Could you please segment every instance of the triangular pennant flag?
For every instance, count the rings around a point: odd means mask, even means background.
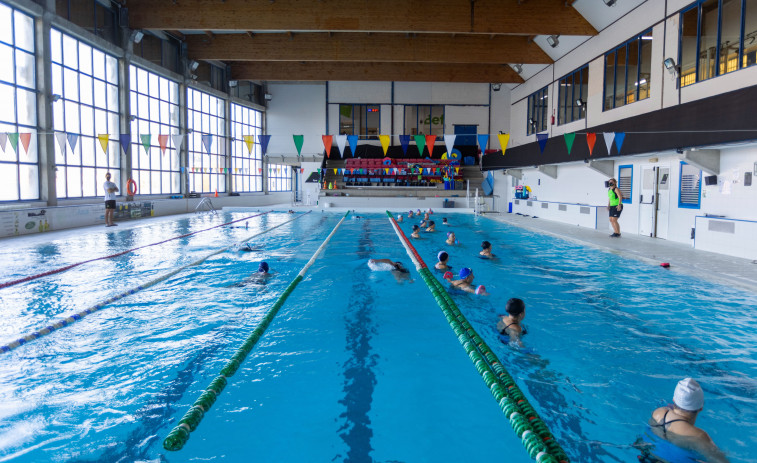
[[[70,147],[73,152],[74,152],[78,142],[79,135],[75,134],[69,134],[71,133],[67,134],[67,140]]]
[[[489,134],[479,134],[477,137],[479,145],[479,147],[482,153],[484,153],[486,149],[487,143],[488,145]]]
[[[544,150],[548,139],[548,134],[536,134],[536,137],[540,148],[540,152],[543,153]]]
[[[336,168],[334,168],[334,173],[337,174],[338,173],[338,169]],[[278,169],[277,170],[278,172]]]
[[[66,134],[63,132],[56,132],[55,135],[56,140],[58,143],[61,151],[65,156],[66,150]],[[0,147],[2,147],[4,152],[4,142],[2,142],[2,138],[1,137],[5,134],[0,134]]]
[[[261,146],[263,156],[264,155],[266,154],[268,145],[271,137],[271,135],[258,135],[258,140]]]
[[[325,150],[327,157],[330,157],[330,153],[332,148],[333,142],[333,136],[331,135],[323,135],[322,138]]]
[[[390,142],[390,136],[388,135],[379,135],[380,142],[382,146],[384,156],[386,156]]]
[[[415,135],[414,137],[418,150],[420,158],[421,157],[423,157],[423,154],[425,146],[426,140],[424,136],[422,135]]]
[[[403,155],[407,156],[407,151],[410,141],[411,137],[408,135],[400,135],[399,137],[401,145],[403,151]]]
[[[150,133],[145,135],[143,133],[140,137],[142,144],[145,153],[149,154],[150,149],[151,145],[151,137]]]
[[[15,153],[16,152],[17,152],[18,147],[19,133],[8,133],[8,138]]]
[[[456,137],[455,133],[451,135],[444,135],[444,139],[445,145],[448,155],[452,153],[452,149],[453,149],[456,138]]]
[[[31,141],[31,133],[20,133],[20,138],[22,145],[24,148],[25,153],[28,153],[28,149]]]
[[[352,156],[355,157],[356,155],[358,136],[356,135],[349,135],[347,136],[348,142],[352,152]]]
[[[426,138],[426,144],[428,148],[429,154],[429,156],[433,157],[433,150],[436,138],[436,136],[434,135],[427,135]]]
[[[300,171],[301,174],[305,173],[304,172],[304,168],[301,168]]]
[[[181,149],[183,142],[183,137],[185,137],[181,134],[175,134],[171,136],[174,147],[177,151]]]
[[[131,142],[131,135],[129,134],[122,134],[119,136],[120,144],[125,155],[128,151],[128,148]]]
[[[167,148],[169,135],[161,134],[158,137],[160,149],[162,154],[165,155],[166,150]]]
[[[389,174],[389,170],[391,169],[388,168],[386,168],[384,169],[386,174],[388,175]]]
[[[109,135],[107,134],[98,134],[97,138],[98,138],[101,147],[104,153],[107,154],[108,152],[108,147]]]
[[[566,143],[568,154],[570,155],[575,138],[576,134],[574,133],[567,133],[563,135]]]
[[[251,154],[252,149],[254,145],[254,136],[248,135],[244,135],[243,138],[244,142],[248,149],[248,154]]]
[[[587,143],[589,150],[590,156],[592,156],[593,150],[596,140],[596,134],[594,133],[587,133],[586,136]]]
[[[510,134],[505,133],[507,134],[498,134],[498,137],[503,155],[504,156],[509,142]]]
[[[620,153],[625,136],[625,133],[615,133],[615,142],[617,149],[619,155]]]
[[[336,135],[336,140],[339,152],[340,153],[340,157],[344,158],[344,150],[346,145],[347,139],[347,135]]]
[[[298,155],[298,158],[301,154],[301,152],[304,140],[304,135],[293,135],[293,141],[297,151]]]
[[[615,136],[616,135],[612,132],[605,132],[607,133],[603,133],[604,140],[607,148],[607,152],[609,156],[611,153],[612,146]]]
[[[455,167],[455,174],[458,174],[459,172],[459,167]]]
[[[8,137],[7,133],[3,132],[4,133],[0,133],[0,147],[4,153],[8,138]],[[65,147],[63,147],[62,150],[65,154]]]
[[[212,143],[213,139],[213,135],[211,134],[204,134],[201,136],[201,140],[203,145],[204,146],[207,153],[210,154],[210,150]]]

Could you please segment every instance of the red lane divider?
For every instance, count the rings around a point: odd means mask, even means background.
[[[0,289],[2,289],[26,282],[66,271],[81,265],[95,261],[108,259],[120,256],[144,248],[157,245],[196,234],[245,220],[264,215],[269,213],[269,211],[236,220],[201,230],[181,235],[162,241],[134,248],[110,255],[91,259],[65,266],[60,268],[14,280],[2,283],[0,283]]]
[[[401,235],[404,240],[421,266],[421,268],[427,268],[427,266],[403,231],[399,226],[398,222],[394,218],[392,215],[387,212],[390,220],[396,225],[396,229]]]

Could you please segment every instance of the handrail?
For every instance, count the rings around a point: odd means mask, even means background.
[[[5,345],[0,345],[0,354],[6,353],[27,343],[33,341],[49,334],[63,327],[68,326],[90,314],[98,311],[110,304],[125,297],[155,285],[169,278],[190,267],[198,265],[213,256],[224,252],[245,241],[268,232],[300,218],[311,211],[306,212],[306,213],[260,232],[252,235],[239,242],[223,248],[208,255],[198,260],[178,268],[146,283],[137,286],[112,297],[93,306],[19,338]]]
[[[338,223],[295,278],[288,286],[266,314],[261,321],[223,368],[220,373],[197,399],[166,437],[163,443],[164,449],[171,451],[181,450],[188,440],[191,432],[195,431],[200,422],[215,402],[218,396],[223,390],[227,384],[227,378],[233,376],[262,336],[288,297],[303,278],[305,274],[315,261],[345,219],[349,215],[349,210]]]
[[[388,210],[387,215],[401,242],[444,314],[447,320],[473,363],[526,449],[530,457],[539,463],[568,463],[569,459],[554,437],[492,351],[475,331],[438,280],[432,274]]]

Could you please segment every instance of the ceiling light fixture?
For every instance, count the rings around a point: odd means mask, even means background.
[[[664,65],[667,70],[673,75],[675,76],[678,72],[678,67],[676,64],[675,60],[672,58],[666,58],[664,61]]]
[[[522,74],[523,70],[523,68],[521,64],[514,64],[513,67],[517,74]]]
[[[605,4],[609,7],[611,7],[615,5],[616,4],[616,0],[603,0]]]
[[[133,41],[135,43],[139,44],[142,40],[144,37],[144,32],[138,30],[134,32]]]
[[[492,90],[496,92],[499,91],[500,91],[502,83],[495,83],[495,84],[491,84]]]
[[[549,45],[553,48],[556,48],[559,44],[559,35],[549,35],[546,40]]]
[[[579,107],[583,107],[585,104],[585,102],[581,99],[580,98],[575,100],[575,104]]]
[[[200,63],[198,61],[194,60],[193,60],[191,61],[190,61],[188,66],[190,71],[194,72],[198,68]]]

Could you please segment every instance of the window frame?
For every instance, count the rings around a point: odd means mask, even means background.
[[[229,121],[231,137],[231,179],[232,191],[242,193],[263,192],[263,174],[257,169],[262,169],[263,163],[262,149],[260,145],[258,136],[263,134],[262,130],[263,112],[254,108],[231,101],[230,113],[231,117]],[[251,122],[240,121],[236,121],[236,112],[237,106],[242,111],[246,112],[248,120],[252,116],[255,120]],[[253,148],[251,154],[248,150],[243,138],[246,134],[253,137]],[[240,189],[236,188],[237,181],[247,186]],[[247,162],[250,166],[245,174],[243,165]],[[253,185],[259,185],[258,189],[253,189]]]
[[[227,121],[225,115],[227,102],[223,99],[197,88],[187,86],[185,93],[187,117],[186,121],[187,143],[187,165],[185,170],[189,192],[204,194],[217,192],[222,193],[227,193],[227,177],[228,171],[214,171],[214,169],[226,169],[227,162],[225,125]],[[206,151],[202,141],[202,135],[212,135],[210,154]],[[195,127],[194,121],[197,113],[199,115],[201,128]],[[218,114],[213,114],[211,108],[219,103]],[[207,97],[208,109],[203,109],[202,99]],[[221,159],[221,167],[213,166],[213,160]],[[208,175],[207,180],[209,189],[205,190],[204,175]],[[199,107],[195,108],[195,94],[200,100]],[[192,165],[198,155],[199,155],[200,165]],[[222,129],[218,131],[220,119]],[[204,127],[207,121],[208,127]],[[204,165],[207,160],[208,166]],[[200,169],[199,173],[195,169]]]
[[[269,173],[267,181],[268,188],[268,192],[291,192],[292,190],[293,167],[286,164],[279,164],[271,163],[266,167],[269,169]],[[275,171],[275,169],[280,167],[283,168],[285,173],[288,172],[288,176],[283,174],[279,175],[270,173]]]
[[[431,117],[434,107],[441,108],[442,113],[440,117],[441,119],[440,125],[441,127],[441,138],[446,132],[446,105],[430,104],[405,104],[403,107],[403,116],[405,132],[410,135],[433,135],[433,117]],[[424,107],[429,108],[429,116],[431,119],[429,122],[429,133],[419,131],[419,124],[420,120],[419,115],[419,108]],[[415,109],[415,116],[416,120],[414,125],[416,133],[414,134],[407,131],[408,126],[407,122],[407,108],[414,107]],[[437,135],[437,139],[439,139],[439,135]]]
[[[546,131],[548,127],[547,122],[549,107],[549,84],[533,93],[527,99],[526,135],[532,135]],[[537,106],[537,102],[546,100],[543,106]],[[536,115],[537,109],[541,109],[541,116]],[[533,125],[530,121],[533,118],[535,122]]]
[[[698,183],[697,202],[695,205],[694,203],[682,202],[683,176],[683,169],[684,165],[693,166],[696,170],[696,167],[684,161],[680,161],[679,168],[679,175],[678,198],[678,207],[685,209],[701,209],[701,201],[702,197],[701,193],[702,189],[702,171],[703,170],[699,169],[698,174]]]
[[[558,112],[557,125],[559,126],[585,119],[586,117],[586,101],[583,94],[583,77],[582,73],[584,69],[588,70],[588,63],[557,80],[558,86]],[[569,107],[566,100],[565,110],[564,115],[560,108],[560,104],[564,99],[563,86],[561,82],[569,78],[572,78],[571,89],[571,96],[570,105]],[[584,103],[582,106],[578,107],[579,111],[579,118],[574,117],[576,106],[575,101],[580,98]],[[576,86],[578,86],[579,95],[576,97]],[[588,94],[588,82],[586,82],[587,89]],[[570,113],[570,118],[566,117]],[[578,79],[578,85],[575,80]]]
[[[370,140],[378,140],[378,135],[381,134],[381,104],[362,104],[340,103],[338,112],[340,121],[339,122],[339,135],[358,135],[360,138]],[[342,131],[341,120],[342,114],[340,109],[344,106],[351,106],[352,108],[351,114],[352,124],[351,123],[352,129],[351,133],[347,133],[347,131]],[[369,108],[374,107],[378,108],[378,124],[376,128],[376,134],[372,135],[368,133],[369,128],[367,122],[368,120]],[[355,121],[358,110],[366,123],[359,127],[361,133],[355,133]]]
[[[632,198],[633,196],[633,180],[634,176],[633,167],[634,167],[631,163],[626,165],[619,165],[618,168],[617,178],[618,182],[617,187],[623,194],[623,190],[621,187],[621,180],[622,178],[621,173],[622,169],[630,169],[631,171],[630,179],[628,187],[628,195],[626,198],[625,193],[622,200],[622,204],[633,204]]]
[[[652,36],[652,42],[654,41],[653,28],[649,28],[604,53],[603,100],[603,112],[607,111],[638,102],[649,98],[652,92],[648,90],[646,98],[640,99],[640,88],[643,51],[643,37],[648,36]],[[635,88],[633,101],[628,102],[628,96],[627,92],[628,84],[628,71],[629,45],[634,42],[638,43],[637,44],[636,69]],[[607,58],[612,54],[614,59],[613,70],[613,83],[612,106],[607,108]],[[625,52],[625,61],[623,64],[623,84],[618,86],[618,68],[619,64],[618,59],[618,54],[622,48]],[[623,104],[618,105],[618,89],[621,88],[623,93],[622,97]],[[650,55],[650,65],[651,63],[651,53]]]

